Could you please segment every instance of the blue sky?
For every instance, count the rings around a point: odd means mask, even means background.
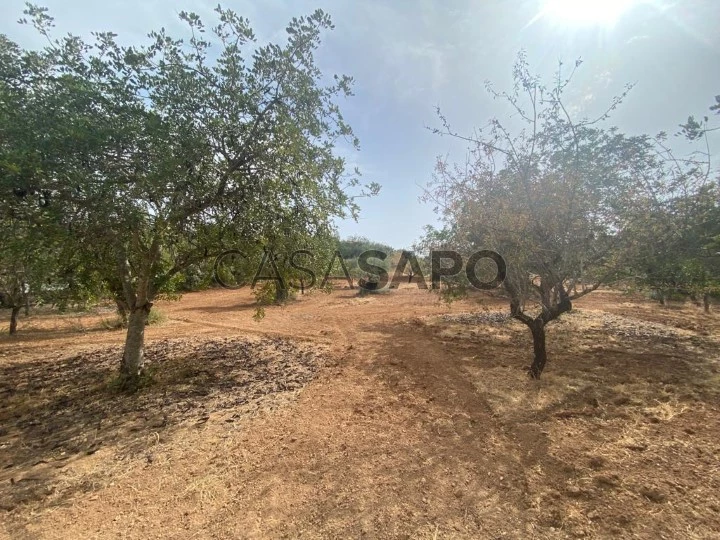
[[[720,1],[716,0],[473,0],[401,0],[393,1],[297,0],[232,1],[222,3],[249,18],[261,42],[284,40],[284,28],[291,17],[312,12],[318,6],[332,15],[336,29],[326,35],[317,60],[324,72],[350,74],[356,79],[355,96],[342,103],[344,113],[361,141],[360,152],[342,151],[351,166],[358,165],[367,181],[378,181],[383,187],[378,197],[361,200],[362,212],[358,222],[344,221],[337,223],[342,236],[357,234],[398,247],[408,247],[421,235],[423,226],[437,221],[430,206],[417,201],[439,155],[462,161],[467,153],[461,142],[431,134],[425,126],[436,126],[435,106],[440,106],[456,130],[467,133],[496,116],[504,119],[508,112],[485,93],[484,81],[491,80],[499,90],[509,85],[512,65],[519,50],[525,49],[533,70],[550,78],[560,58],[570,65],[578,56],[584,60],[569,94],[575,114],[593,116],[629,83],[637,85],[611,122],[629,133],[672,131],[690,114],[703,116],[720,90]],[[90,31],[113,30],[125,43],[142,42],[149,31],[162,26],[180,32],[177,11],[194,11],[210,22],[215,3],[196,0],[111,0],[103,2],[84,0],[44,0],[60,34],[69,32],[89,38]],[[30,28],[15,24],[24,7],[21,0],[2,0],[0,31],[25,46],[42,46]]]

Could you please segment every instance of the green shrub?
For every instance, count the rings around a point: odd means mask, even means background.
[[[165,313],[158,309],[153,307],[149,312],[146,324],[149,325],[159,325],[164,323],[167,321],[167,317]]]

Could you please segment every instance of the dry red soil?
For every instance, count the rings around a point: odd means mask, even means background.
[[[17,538],[684,538],[720,538],[720,315],[706,315],[693,305],[663,307],[612,291],[593,292],[548,330],[550,361],[541,381],[529,381],[524,371],[532,349],[527,329],[501,315],[507,304],[499,297],[482,296],[447,306],[430,293],[407,287],[361,298],[352,290],[308,294],[282,307],[269,307],[261,323],[252,319],[255,309],[249,292],[217,290],[188,294],[178,301],[158,303],[167,320],[147,328],[147,358],[153,382],[133,396],[117,395],[111,383],[123,338],[123,330],[105,330],[112,313],[37,315],[21,320],[18,336],[0,338],[0,537]]]

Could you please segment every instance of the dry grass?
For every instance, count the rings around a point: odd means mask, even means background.
[[[131,399],[111,395],[106,387],[123,333],[102,331],[99,315],[80,319],[86,332],[74,334],[49,316],[34,322],[36,329],[5,342],[0,355],[1,430],[0,498],[7,509],[0,517],[0,536],[51,538],[344,537],[379,538],[715,538],[720,525],[720,319],[689,306],[667,309],[608,290],[588,297],[549,329],[550,362],[541,381],[529,381],[523,369],[530,361],[530,332],[502,315],[503,299],[483,297],[484,311],[469,301],[447,306],[420,291],[403,287],[386,295],[358,298],[352,290],[304,297],[283,307],[269,308],[263,323],[253,322],[251,299],[213,290],[162,306],[168,321],[147,329],[156,384]],[[227,334],[264,334],[262,338],[226,339]]]
[[[479,394],[483,395],[495,419],[523,450],[517,454],[518,466],[526,470],[524,477],[534,535],[544,535],[671,537],[681,534],[687,538],[711,538],[720,530],[719,499],[716,488],[720,487],[720,443],[717,437],[720,422],[718,373],[720,369],[720,326],[715,316],[688,325],[690,310],[668,316],[664,323],[590,309],[580,309],[550,327],[548,342],[551,360],[544,377],[536,383],[519,381],[517,354],[498,351],[513,342],[528,349],[527,329],[515,322],[481,325],[450,323],[447,316],[430,322],[439,337],[452,339],[456,347],[464,348],[470,339],[482,343],[482,354],[467,356],[466,368]],[[492,441],[498,448],[508,444],[501,437]]]

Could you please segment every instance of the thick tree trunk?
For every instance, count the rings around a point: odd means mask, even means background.
[[[133,308],[128,317],[128,325],[123,355],[120,369],[121,389],[128,391],[133,391],[137,389],[140,375],[143,364],[144,338],[144,333],[151,304],[146,305]]]
[[[20,306],[13,306],[11,312],[11,317],[10,321],[9,334],[12,335],[17,332],[17,324],[18,316],[20,312],[21,308]]]
[[[703,295],[703,302],[704,312],[706,313],[710,313],[710,295],[706,293],[706,294]]]
[[[546,343],[545,324],[543,320],[539,318],[532,321],[530,328],[533,339],[534,355],[534,359],[530,369],[530,376],[535,379],[540,378],[545,366],[547,359]]]
[[[660,305],[665,306],[666,304],[666,299],[665,292],[663,291],[659,291],[659,299]]]

